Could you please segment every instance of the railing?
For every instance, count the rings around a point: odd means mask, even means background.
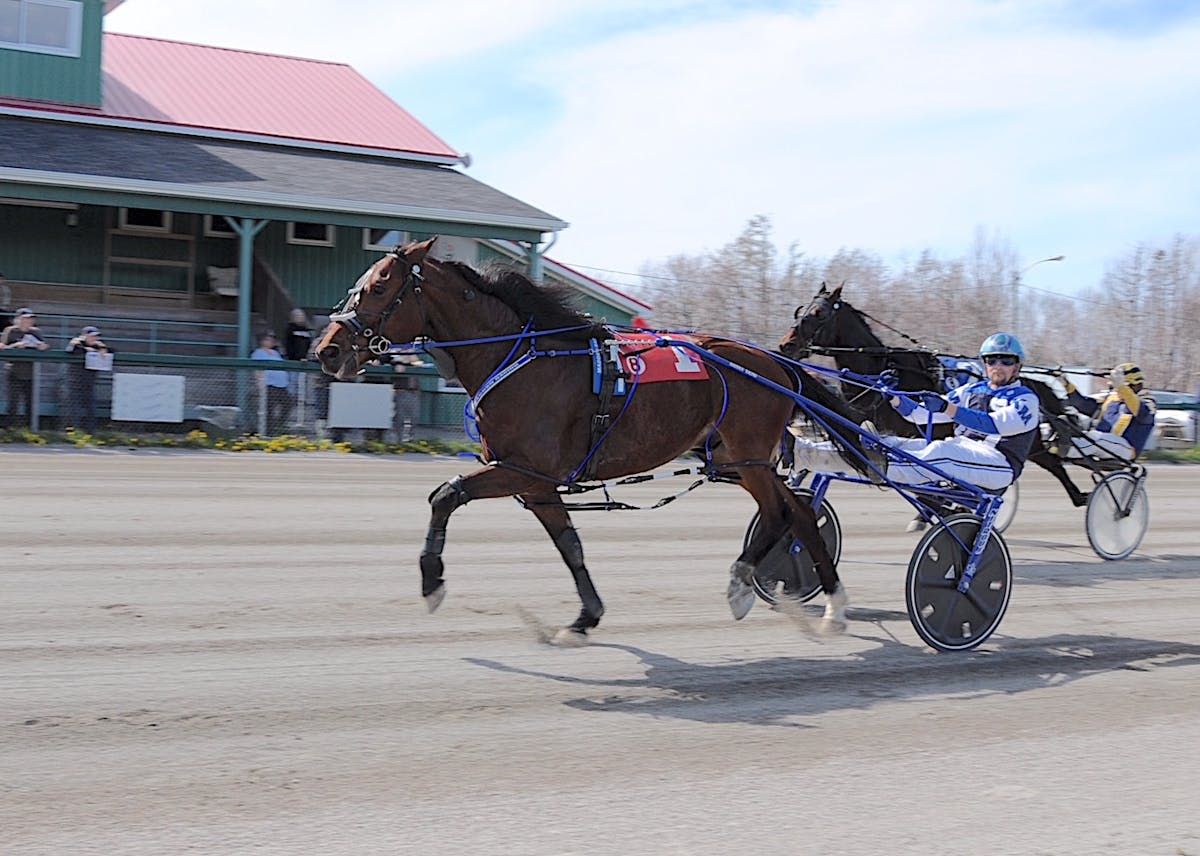
[[[444,390],[433,366],[370,367],[355,383],[389,386],[391,393],[344,389],[355,385],[332,382],[315,363],[234,358],[116,353],[110,371],[87,369],[80,357],[55,350],[39,351],[11,348],[1,350],[0,414],[8,427],[28,427],[34,431],[76,428],[92,433],[108,430],[126,433],[180,432],[195,428],[223,434],[255,433],[266,437],[284,434],[340,439],[350,431],[369,430],[381,439],[406,440],[415,437],[463,438],[462,413],[465,395],[461,390]]]
[[[117,350],[154,354],[170,354],[182,347],[214,349],[230,356],[236,356],[237,325],[195,321],[179,321],[129,318],[112,316],[47,313],[38,315],[39,332],[50,344],[65,344],[79,333],[83,326],[94,325],[101,329],[103,339]],[[126,331],[135,335],[105,335],[105,327]]]

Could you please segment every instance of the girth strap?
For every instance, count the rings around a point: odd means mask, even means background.
[[[610,427],[612,418],[610,412],[614,395],[624,393],[626,374],[620,369],[615,342],[606,354],[605,348],[592,339],[591,343],[594,363],[598,362],[599,374],[598,383],[593,386],[598,398],[597,410],[591,421],[588,449],[594,452]],[[590,454],[579,479],[583,481],[590,481],[594,479],[598,464],[599,454]]]

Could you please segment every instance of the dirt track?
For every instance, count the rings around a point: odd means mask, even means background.
[[[425,615],[415,570],[432,488],[468,463],[324,456],[44,452],[0,452],[8,493],[3,514],[7,560],[0,571],[0,854],[346,853],[603,854],[1200,854],[1200,538],[1195,534],[1200,468],[1159,466],[1150,475],[1151,529],[1139,553],[1122,563],[1102,563],[1087,547],[1081,514],[1038,472],[1023,481],[1021,512],[1007,537],[1018,569],[1014,597],[1002,629],[980,652],[936,655],[921,645],[904,614],[903,577],[915,537],[902,532],[908,514],[897,498],[865,488],[834,488],[846,538],[841,569],[852,599],[848,636],[817,642],[760,605],[740,625],[729,618],[722,591],[753,504],[737,488],[710,485],[654,513],[577,515],[585,552],[609,612],[591,648],[565,651],[541,646],[520,612],[557,625],[578,610],[570,578],[535,519],[507,499],[474,503],[454,515],[446,552],[449,597],[437,615]],[[667,492],[662,482],[622,494],[636,501]]]

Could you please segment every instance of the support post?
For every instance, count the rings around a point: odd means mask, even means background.
[[[33,360],[31,368],[31,392],[27,405],[29,409],[29,427],[32,432],[38,432],[40,425],[40,418],[39,414],[41,401],[40,391],[42,368],[40,360]]]
[[[225,220],[239,237],[238,292],[238,335],[237,356],[241,358],[248,357],[250,353],[251,337],[250,322],[252,303],[253,249],[254,239],[270,221],[247,218],[235,218],[226,216]],[[245,371],[238,371],[237,376],[237,400],[243,426],[249,403],[249,394],[248,379]]]

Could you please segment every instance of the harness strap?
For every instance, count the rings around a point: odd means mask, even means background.
[[[606,359],[602,352],[599,357],[600,367],[597,412],[592,416],[588,446],[590,451],[580,476],[581,480],[588,481],[594,479],[600,456],[594,453],[609,430],[612,419],[610,412],[613,398],[619,382],[623,387],[626,376],[613,359]]]

